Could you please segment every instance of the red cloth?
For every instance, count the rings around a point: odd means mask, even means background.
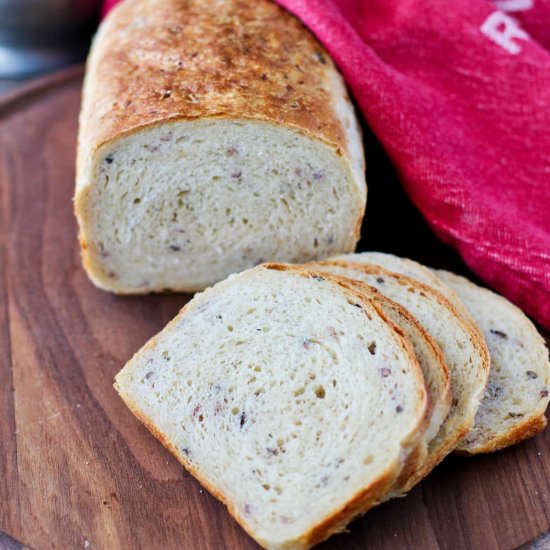
[[[341,70],[368,123],[396,166],[406,191],[439,237],[456,249],[474,272],[550,330],[550,53],[544,47],[550,47],[550,0],[464,0],[449,3],[438,0],[277,0],[280,4],[300,18],[326,47]]]
[[[104,0],[102,10],[102,17],[106,16],[107,14],[114,5],[118,3],[121,0]]]

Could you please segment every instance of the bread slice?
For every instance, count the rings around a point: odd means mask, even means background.
[[[550,400],[550,364],[545,344],[535,327],[522,311],[507,300],[487,289],[477,286],[463,277],[439,269],[434,273],[457,294],[483,331],[491,356],[491,371],[488,385],[475,419],[474,427],[456,449],[467,454],[487,453],[515,444],[537,433],[546,426],[545,411]]]
[[[264,547],[280,549],[306,548],[345,528],[352,517],[378,503],[399,474],[407,449],[417,441],[419,431],[423,428],[427,398],[424,383],[414,352],[400,330],[379,312],[366,297],[329,277],[296,267],[271,264],[240,273],[196,296],[163,331],[146,344],[116,376],[116,388],[130,409],[202,484],[221,500],[246,531]]]
[[[410,478],[401,491],[406,492],[422,479],[455,448],[472,427],[489,375],[489,356],[485,343],[445,297],[431,287],[409,277],[394,273],[377,266],[340,260],[327,260],[314,263],[314,266],[331,267],[331,273],[353,278],[373,286],[386,296],[408,309],[425,328],[442,350],[450,373],[452,400],[450,411],[434,439],[430,442],[428,459]]]
[[[88,61],[80,120],[75,204],[85,269],[96,286],[119,293],[144,293],[163,290],[198,291],[234,273],[266,261],[300,262],[354,250],[366,202],[365,163],[359,126],[342,78],[327,53],[309,31],[295,17],[269,0],[242,2],[238,0],[135,0],[120,3],[100,26]]]
[[[414,316],[404,307],[380,293],[377,289],[360,281],[343,276],[345,272],[342,267],[311,264],[313,268],[321,272],[339,276],[341,280],[352,285],[376,304],[391,321],[401,328],[411,343],[417,358],[427,386],[429,401],[426,411],[426,431],[417,446],[407,459],[403,469],[395,485],[395,489],[389,492],[390,497],[406,485],[407,481],[428,458],[428,444],[437,434],[441,425],[449,412],[451,403],[450,376],[441,349]],[[349,275],[354,276],[351,269]]]

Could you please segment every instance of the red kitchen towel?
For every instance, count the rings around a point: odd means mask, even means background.
[[[544,48],[550,46],[550,0],[464,0],[455,3],[436,0],[277,0],[314,32],[338,64],[367,122],[391,158],[407,192],[439,237],[456,249],[474,272],[545,326],[550,329],[550,52]]]

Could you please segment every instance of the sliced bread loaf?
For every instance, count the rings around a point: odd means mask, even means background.
[[[116,389],[133,412],[204,486],[225,503],[233,516],[262,546],[281,549],[306,548],[345,528],[352,517],[379,502],[398,476],[407,450],[418,440],[418,434],[423,428],[427,398],[423,378],[409,343],[397,328],[365,296],[330,277],[290,266],[264,265],[232,277],[196,296],[165,329],[141,349],[116,377]]]
[[[550,400],[550,364],[545,344],[535,327],[522,311],[507,300],[487,289],[479,287],[463,277],[439,269],[434,273],[458,295],[484,333],[491,357],[491,371],[488,385],[475,419],[474,427],[456,449],[469,454],[491,452],[515,444],[537,433],[546,426],[545,411]]]
[[[425,476],[448,454],[453,450],[472,427],[489,375],[489,356],[485,343],[445,297],[431,287],[411,278],[388,271],[378,266],[351,262],[343,260],[327,260],[312,264],[323,269],[330,267],[331,273],[357,279],[377,288],[380,292],[408,309],[425,328],[442,350],[450,373],[452,400],[450,412],[441,426],[437,435],[430,443],[428,459],[410,478],[403,488],[403,492],[408,491]]]
[[[84,266],[95,285],[120,293],[143,293],[168,289],[183,291],[201,290],[227,276],[266,261],[305,261],[354,250],[366,201],[365,167],[360,130],[342,78],[322,46],[294,16],[269,0],[246,2],[235,0],[135,0],[118,4],[100,26],[88,61],[80,120],[75,205],[79,225]]]

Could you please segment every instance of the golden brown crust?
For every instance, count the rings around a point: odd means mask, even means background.
[[[344,531],[346,527],[352,519],[367,512],[367,511],[381,502],[380,496],[385,494],[395,481],[395,476],[390,465],[385,473],[365,490],[358,493],[342,508],[319,524],[303,537],[304,547],[308,548],[325,540],[334,534]]]
[[[505,433],[488,441],[484,446],[475,448],[470,451],[459,449],[454,452],[456,454],[471,456],[478,454],[495,452],[519,443],[527,439],[536,435],[546,427],[547,423],[544,412],[531,418],[520,425],[514,427]]]
[[[334,71],[333,63],[312,34],[293,16],[272,2],[239,0],[135,0],[123,2],[114,9],[100,29],[88,67],[90,81],[86,85],[85,109],[81,121],[84,150],[89,151],[114,138],[142,127],[169,120],[215,117],[264,120],[295,128],[342,149],[346,147],[345,131],[332,106],[329,77]]]
[[[74,209],[79,223],[84,267],[95,286],[121,294],[141,294],[164,291],[165,285],[139,288],[114,277],[101,259],[92,231],[93,219],[90,203],[99,161],[110,154],[125,136],[173,122],[200,123],[211,120],[252,121],[259,124],[279,126],[325,144],[340,158],[343,171],[357,184],[358,212],[353,240],[340,252],[351,252],[359,237],[365,202],[364,161],[356,119],[342,79],[329,56],[311,33],[293,16],[269,0],[126,0],[117,5],[100,27],[88,61],[80,120],[77,159],[77,180]],[[191,280],[169,286],[171,291],[192,292],[203,289]]]

